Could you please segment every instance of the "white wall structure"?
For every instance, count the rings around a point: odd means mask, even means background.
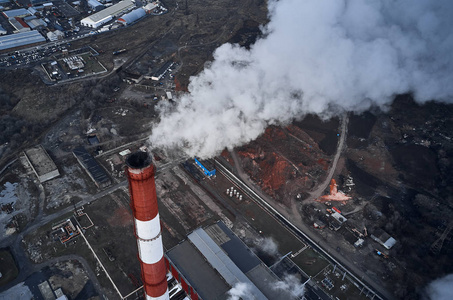
[[[92,28],[97,28],[102,25],[108,22],[125,11],[131,9],[136,5],[130,0],[123,0],[123,1],[102,10],[81,20],[81,25]]]
[[[138,20],[146,15],[146,13],[144,9],[142,8],[138,8],[118,18],[117,22],[124,24],[124,25],[128,25]]]

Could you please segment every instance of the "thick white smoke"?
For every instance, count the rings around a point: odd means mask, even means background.
[[[264,29],[264,38],[257,41],[250,51],[231,44],[222,45],[214,52],[214,61],[197,76],[192,78],[189,87],[190,93],[180,98],[176,109],[161,105],[161,122],[155,125],[150,140],[154,146],[184,147],[186,154],[204,157],[213,156],[226,147],[231,148],[253,140],[270,124],[285,124],[308,113],[316,113],[326,117],[344,110],[362,111],[374,104],[384,107],[391,102],[395,94],[412,92],[418,101],[436,100],[451,101],[453,93],[453,46],[452,22],[453,1],[412,0],[389,0],[373,1],[351,0],[268,0],[270,21]]]
[[[304,294],[305,288],[305,284],[302,284],[298,278],[296,276],[292,275],[287,275],[284,279],[283,281],[279,281],[273,286],[272,286],[274,290],[283,291],[289,293],[292,299],[301,299]]]
[[[427,287],[425,291],[426,295],[425,299],[428,300],[449,300],[453,299],[453,273],[442,278],[436,280],[430,283]]]
[[[273,256],[277,256],[278,254],[278,246],[276,242],[270,237],[267,237],[258,242],[258,246],[260,249],[260,250],[269,255]]]
[[[241,300],[239,299],[246,300],[250,300],[254,299],[254,298],[251,291],[251,287],[247,283],[239,282],[232,287],[228,292],[229,297],[228,300]]]

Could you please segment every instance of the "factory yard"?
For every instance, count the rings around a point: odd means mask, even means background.
[[[50,221],[40,227],[27,228],[22,246],[27,256],[34,264],[42,265],[62,257],[71,257],[88,262],[89,269],[96,277],[80,282],[72,281],[73,290],[86,293],[88,297],[95,299],[102,297],[101,293],[112,299],[123,297],[133,292],[132,298],[142,293],[136,291],[141,285],[139,261],[130,259],[137,256],[134,234],[133,221],[129,205],[129,196],[124,181],[124,172],[121,173],[127,153],[137,150],[142,144],[137,142],[127,147],[122,147],[99,156],[98,160],[114,179],[113,186],[106,191],[99,190],[74,159],[66,158],[58,161],[64,163],[62,176],[53,179],[44,184],[47,201],[40,214]],[[321,276],[329,264],[323,257],[297,238],[220,173],[212,177],[205,176],[193,160],[171,159],[163,151],[154,153],[154,159],[158,169],[156,181],[163,234],[164,248],[169,250],[178,245],[193,230],[221,221],[233,230],[261,259],[266,264],[282,276],[294,273],[302,283],[310,277],[317,278],[316,282],[312,282],[310,292],[322,294],[321,290],[329,291],[323,286]],[[350,289],[335,292],[340,299],[362,299],[359,290],[346,278],[344,282]],[[36,280],[29,280],[26,284],[34,295],[45,297],[41,288],[36,289]],[[116,286],[115,289],[88,248],[92,247]],[[53,275],[52,269],[45,273],[32,273],[30,278],[44,278],[50,281]],[[89,247],[75,229],[76,225],[84,228],[84,235],[90,246]],[[70,197],[65,196],[80,190],[81,186],[90,193]],[[67,288],[61,283],[51,285],[53,291],[60,287],[67,293]],[[64,194],[60,194],[54,189],[59,186],[65,186]],[[292,253],[290,263],[287,258],[279,261],[285,253]],[[80,182],[72,186],[67,184],[75,179]],[[91,287],[87,292],[83,287],[87,284]],[[103,289],[94,288],[98,283]],[[77,214],[74,213],[74,204],[77,208]],[[74,260],[64,260],[66,264]],[[30,171],[28,176],[35,176]],[[64,232],[58,228],[64,228]]]
[[[420,106],[408,95],[398,96],[388,112],[376,111],[324,120],[312,115],[283,126],[271,126],[257,139],[206,162],[174,152],[153,148],[148,141],[149,134],[159,117],[159,107],[169,107],[179,100],[176,96],[187,91],[190,76],[199,73],[212,57],[212,51],[225,42],[234,42],[248,48],[260,34],[260,27],[267,19],[264,2],[224,0],[207,5],[202,1],[181,2],[170,0],[163,4],[167,11],[161,8],[128,27],[113,20],[96,28],[80,27],[78,22],[89,15],[85,11],[64,39],[26,49],[5,51],[0,57],[0,94],[3,134],[0,138],[0,268],[0,300],[17,298],[54,299],[63,294],[70,299],[140,299],[143,295],[141,274],[125,170],[125,159],[131,152],[144,151],[151,153],[157,169],[156,184],[164,251],[180,251],[179,245],[187,246],[190,235],[200,228],[210,230],[220,222],[233,231],[267,269],[297,292],[304,283],[306,299],[411,299],[430,281],[451,271],[452,188],[451,173],[451,106],[435,103]],[[50,25],[72,26],[58,14],[72,12],[71,5],[55,1],[55,8],[43,9]],[[49,153],[44,168],[24,154],[37,150]],[[8,20],[0,14],[0,23],[11,33]],[[230,170],[238,179],[232,179],[224,170]],[[136,5],[148,4],[138,0]]]

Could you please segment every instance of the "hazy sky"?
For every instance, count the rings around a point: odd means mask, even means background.
[[[270,124],[285,124],[308,113],[316,113],[326,117],[347,110],[363,111],[374,104],[384,107],[392,101],[395,94],[410,92],[421,102],[433,99],[451,102],[453,93],[453,54],[452,15],[453,1],[417,1],[401,0],[397,1],[285,0],[275,1],[269,0],[270,23],[264,28],[264,37],[256,42],[249,51],[232,44],[224,44],[214,52],[214,61],[197,76],[191,78],[189,93],[176,100],[179,104],[176,109],[161,103],[160,107],[162,120],[154,126],[150,139],[152,146],[165,147],[178,147],[191,156],[211,157],[217,154],[226,147],[232,148],[255,139]]]

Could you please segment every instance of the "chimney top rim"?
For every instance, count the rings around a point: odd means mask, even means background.
[[[146,152],[140,151],[138,151],[131,154],[127,157],[126,162],[127,166],[133,169],[142,169],[147,167],[151,165],[152,161],[151,156]]]

